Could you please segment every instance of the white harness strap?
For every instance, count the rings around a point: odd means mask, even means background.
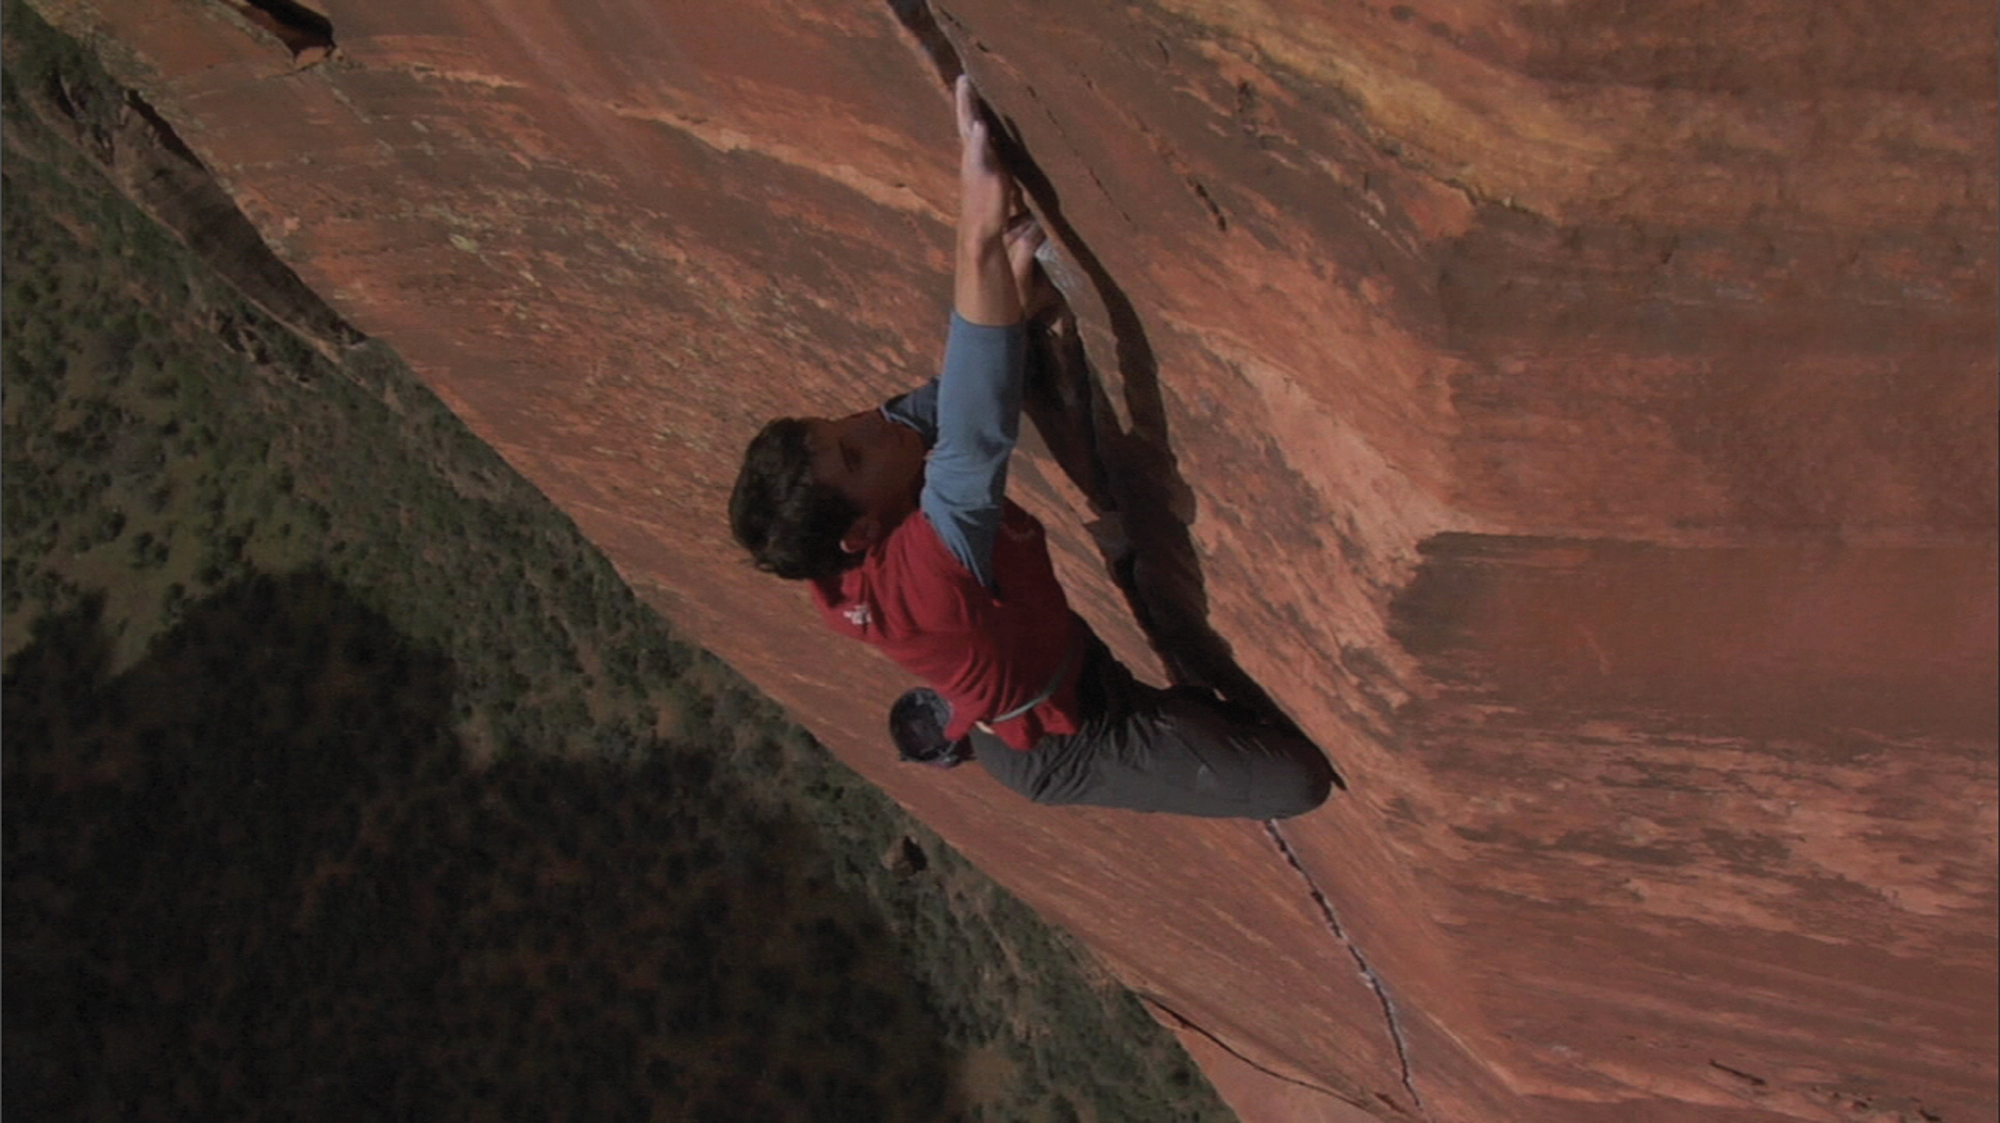
[[[1080,642],[1073,645],[1064,661],[1041,691],[1030,700],[1004,714],[976,723],[977,727],[990,735],[993,731],[992,726],[1023,716],[1050,699],[1061,687],[1078,665],[1086,644]]]

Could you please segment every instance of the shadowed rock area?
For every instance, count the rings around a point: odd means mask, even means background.
[[[1112,965],[1184,1039],[1246,1119],[1975,1121],[1995,1115],[1996,753],[1996,13],[1972,0],[1528,5],[1142,4],[1102,9],[1008,3],[647,7],[509,0],[342,4],[319,23],[225,3],[39,1],[37,8],[91,42],[337,320],[393,345],[479,433],[575,519],[649,601],[780,699],[838,753]],[[829,644],[802,596],[741,564],[720,516],[743,442],[771,414],[848,411],[928,377],[942,343],[954,184],[945,75],[968,68],[1006,125],[1025,186],[1063,249],[1056,278],[1082,329],[1067,386],[1050,387],[1014,492],[1045,516],[1076,605],[1134,665],[1266,697],[1328,749],[1350,785],[1321,812],[1271,828],[1023,806],[976,773],[902,770],[880,739],[881,710],[907,685],[888,664]],[[1106,572],[1084,524],[1118,507],[1146,562],[1123,585]]]

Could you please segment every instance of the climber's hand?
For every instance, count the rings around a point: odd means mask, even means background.
[[[958,131],[962,143],[960,239],[999,238],[1004,231],[1013,206],[1014,187],[1011,178],[998,160],[991,141],[990,130],[979,100],[968,77],[961,75],[956,82],[954,92]]]
[[[958,129],[962,143],[961,166],[961,197],[954,285],[954,308],[964,320],[974,324],[1000,326],[1021,322],[1022,306],[1006,233],[1014,205],[1014,184],[994,153],[988,126],[968,77],[959,77],[954,91]]]

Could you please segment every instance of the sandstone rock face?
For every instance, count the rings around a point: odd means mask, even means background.
[[[736,3],[340,0],[318,25],[283,3],[36,0],[59,24],[90,36],[236,200],[280,258],[356,327],[395,346],[465,418],[576,520],[660,609],[783,701],[839,754],[1111,963],[1185,1039],[1246,1118],[1464,1121],[1991,1120],[1996,1106],[1996,16],[1990,0],[1331,4],[1323,0],[1154,0],[1128,5]],[[1324,810],[1271,827],[1025,806],[978,774],[897,767],[880,731],[885,704],[907,685],[893,667],[822,635],[801,592],[751,572],[728,541],[721,513],[743,442],[767,416],[853,410],[929,376],[942,342],[954,183],[945,75],[968,67],[1012,131],[1029,193],[1063,247],[1061,278],[1101,393],[1097,459],[1079,472],[1059,417],[1020,459],[1014,492],[1047,519],[1078,606],[1134,665],[1256,685],[1326,746],[1350,784]],[[1082,528],[1092,504],[1117,503],[1140,544],[1156,657]]]

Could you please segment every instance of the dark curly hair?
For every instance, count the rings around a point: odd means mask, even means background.
[[[814,480],[806,421],[785,417],[769,423],[750,441],[732,493],[729,513],[732,532],[759,569],[787,579],[814,579],[836,575],[858,564],[861,558],[841,549],[841,539],[863,512],[834,488]]]

